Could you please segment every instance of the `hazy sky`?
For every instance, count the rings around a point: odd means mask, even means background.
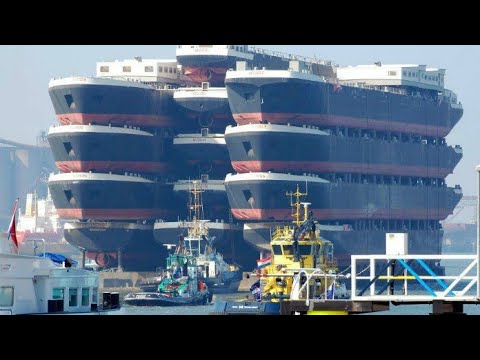
[[[147,58],[175,58],[175,45],[129,46],[98,45],[39,46],[0,46],[0,118],[1,128],[0,137],[20,142],[33,144],[40,131],[48,131],[49,126],[55,123],[55,114],[48,95],[48,83],[50,78],[77,75],[95,75],[95,62],[105,60],[118,60],[140,56]],[[449,185],[461,184],[465,195],[477,194],[475,168],[480,162],[480,127],[477,123],[480,119],[480,97],[477,93],[480,86],[480,46],[434,46],[418,45],[410,46],[388,45],[343,45],[339,46],[327,45],[257,45],[260,47],[331,60],[341,65],[367,64],[372,62],[423,64],[447,69],[446,78],[446,87],[456,92],[464,108],[464,116],[446,139],[450,145],[460,144],[464,151],[463,159],[447,179]]]

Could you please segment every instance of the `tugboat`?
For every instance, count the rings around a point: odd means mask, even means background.
[[[263,283],[262,300],[277,301],[290,298],[294,280],[294,274],[299,272],[303,269],[317,269],[326,274],[335,274],[338,270],[333,253],[333,243],[321,237],[317,222],[312,216],[312,212],[308,210],[309,202],[300,202],[300,197],[308,193],[300,193],[298,185],[295,193],[287,193],[287,196],[296,197],[296,202],[291,204],[292,208],[293,226],[278,226],[272,234],[271,241],[272,255],[270,264],[257,273]],[[310,294],[314,297],[322,298],[326,297],[326,289],[332,288],[332,277],[326,277],[324,281],[316,281],[311,288]],[[345,284],[341,284],[335,281],[335,287],[334,292],[339,296],[343,297],[346,292]],[[304,210],[303,219],[301,221],[301,209],[302,205]],[[261,260],[257,262],[262,266],[267,261]]]
[[[203,203],[201,197],[203,190],[199,187],[200,181],[193,181],[193,189],[189,191],[191,192],[190,210],[193,214],[192,219],[192,223],[188,230],[188,235],[183,240],[185,247],[185,252],[190,255],[195,257],[199,272],[200,279],[206,283],[213,293],[228,292],[235,292],[241,279],[242,274],[238,266],[227,264],[220,253],[215,250],[214,246],[215,238],[209,236],[208,221],[203,219]]]
[[[180,252],[178,247],[176,253],[168,255],[167,262],[167,270],[165,275],[159,285],[156,292],[144,292],[127,294],[124,298],[124,304],[136,306],[176,306],[199,305],[205,305],[212,300],[212,296],[205,283],[198,279],[198,270],[195,257]]]
[[[304,297],[330,299],[345,299],[349,297],[345,284],[338,281],[336,273],[338,269],[333,254],[333,243],[321,237],[317,222],[313,217],[308,202],[300,202],[300,198],[308,193],[301,193],[298,184],[296,191],[285,194],[297,200],[294,204],[291,200],[293,225],[278,226],[272,233],[270,244],[272,251],[271,258],[257,260],[258,268],[256,275],[260,278],[250,289],[254,295],[256,302],[217,302],[213,314],[253,314],[280,314],[280,302]],[[309,284],[305,285],[306,275],[314,273],[319,275],[310,277]],[[303,206],[303,220],[300,212]]]

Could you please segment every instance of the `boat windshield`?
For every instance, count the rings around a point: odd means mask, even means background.
[[[282,253],[281,246],[279,245],[272,245],[273,254],[276,255],[282,255]]]
[[[283,245],[283,254],[286,255],[293,255],[293,245]]]
[[[299,245],[299,254],[302,255],[310,255],[311,253],[311,245]]]

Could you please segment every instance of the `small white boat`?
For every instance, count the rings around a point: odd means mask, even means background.
[[[66,313],[85,313],[97,310],[99,298],[98,288],[99,282],[99,277],[97,273],[92,271],[76,268],[72,264],[72,260],[57,254],[43,253],[39,255],[23,255],[18,253],[18,245],[16,237],[15,224],[16,202],[7,235],[0,238],[0,315],[29,314]]]

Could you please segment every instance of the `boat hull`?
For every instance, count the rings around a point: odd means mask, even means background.
[[[171,140],[165,138],[164,134],[155,134],[131,129],[113,128],[107,126],[71,125],[51,129],[48,138],[49,143],[55,159],[56,167],[63,172],[107,172],[122,173],[127,172],[165,174],[173,170],[173,166],[168,161],[168,152],[171,146]]]
[[[118,259],[118,251],[87,251],[86,256],[90,259],[94,260],[102,269],[111,269],[120,267],[125,271],[152,272],[157,272],[159,268],[165,268],[166,264],[165,260],[168,254],[166,248],[157,244],[153,239],[153,231],[136,231],[121,251],[120,265]],[[100,249],[103,242],[97,242],[96,247]],[[120,238],[125,238],[130,235],[120,234]],[[110,239],[111,243],[116,240]]]
[[[71,174],[59,174],[67,176],[62,177],[58,175],[51,176],[48,184],[58,215],[64,219],[73,219],[84,220],[88,219],[101,220],[153,220],[159,218],[169,219],[175,216],[174,211],[170,206],[172,199],[172,185],[155,182],[136,177],[106,174],[75,173]]]
[[[323,127],[336,127],[359,128],[379,131],[409,133],[435,137],[445,137],[462,117],[463,109],[445,102],[441,103],[428,99],[343,85],[339,89],[338,85],[321,81],[318,76],[283,71],[281,75],[267,70],[246,72],[237,75],[233,73],[225,79],[231,111],[237,124],[262,123],[301,125],[307,124]]]
[[[207,305],[209,296],[207,292],[203,292],[187,297],[173,297],[167,296],[163,294],[154,292],[144,292],[146,293],[127,294],[123,300],[123,304],[134,306],[184,306]]]
[[[212,131],[216,132],[223,133],[228,125],[235,125],[228,101],[227,93],[225,88],[209,88],[205,90],[198,88],[190,88],[188,89],[177,89],[174,95],[174,99],[182,115],[191,120],[197,126],[204,128],[208,128]]]
[[[176,108],[173,98],[173,89],[157,89],[151,86],[129,81],[95,78],[77,78],[76,77],[50,81],[49,94],[58,120],[61,124],[96,125],[130,126],[151,127],[181,127],[186,123],[175,118]]]
[[[178,176],[190,176],[199,177],[203,174],[207,174],[213,178],[224,178],[226,174],[232,171],[232,168],[226,144],[223,135],[213,134],[202,136],[195,134],[182,134],[173,139],[173,153],[179,165],[177,172]]]
[[[77,247],[82,248],[90,252],[115,252],[125,248],[130,242],[149,234],[153,231],[153,225],[124,222],[103,222],[99,221],[95,222],[90,221],[88,222],[69,222],[64,225],[64,234],[66,241]]]
[[[225,138],[233,168],[237,173],[256,172],[337,173],[347,173],[444,178],[451,173],[462,157],[462,152],[459,148],[455,148],[443,145],[428,145],[421,143],[386,141],[377,139],[350,137],[331,135],[326,132],[312,129],[289,126],[277,125],[258,124],[227,128]]]
[[[383,184],[328,182],[319,178],[307,176],[298,176],[269,173],[251,173],[236,175],[227,175],[225,183],[226,191],[233,216],[238,220],[278,221],[282,220],[289,221],[291,217],[290,203],[285,194],[294,191],[299,184],[301,192],[308,192],[308,199],[312,204],[311,210],[316,218],[320,220],[337,220],[346,219],[350,220],[373,219],[396,220],[443,220],[452,212],[462,195],[461,190],[446,187],[426,186],[413,186],[393,184]]]

